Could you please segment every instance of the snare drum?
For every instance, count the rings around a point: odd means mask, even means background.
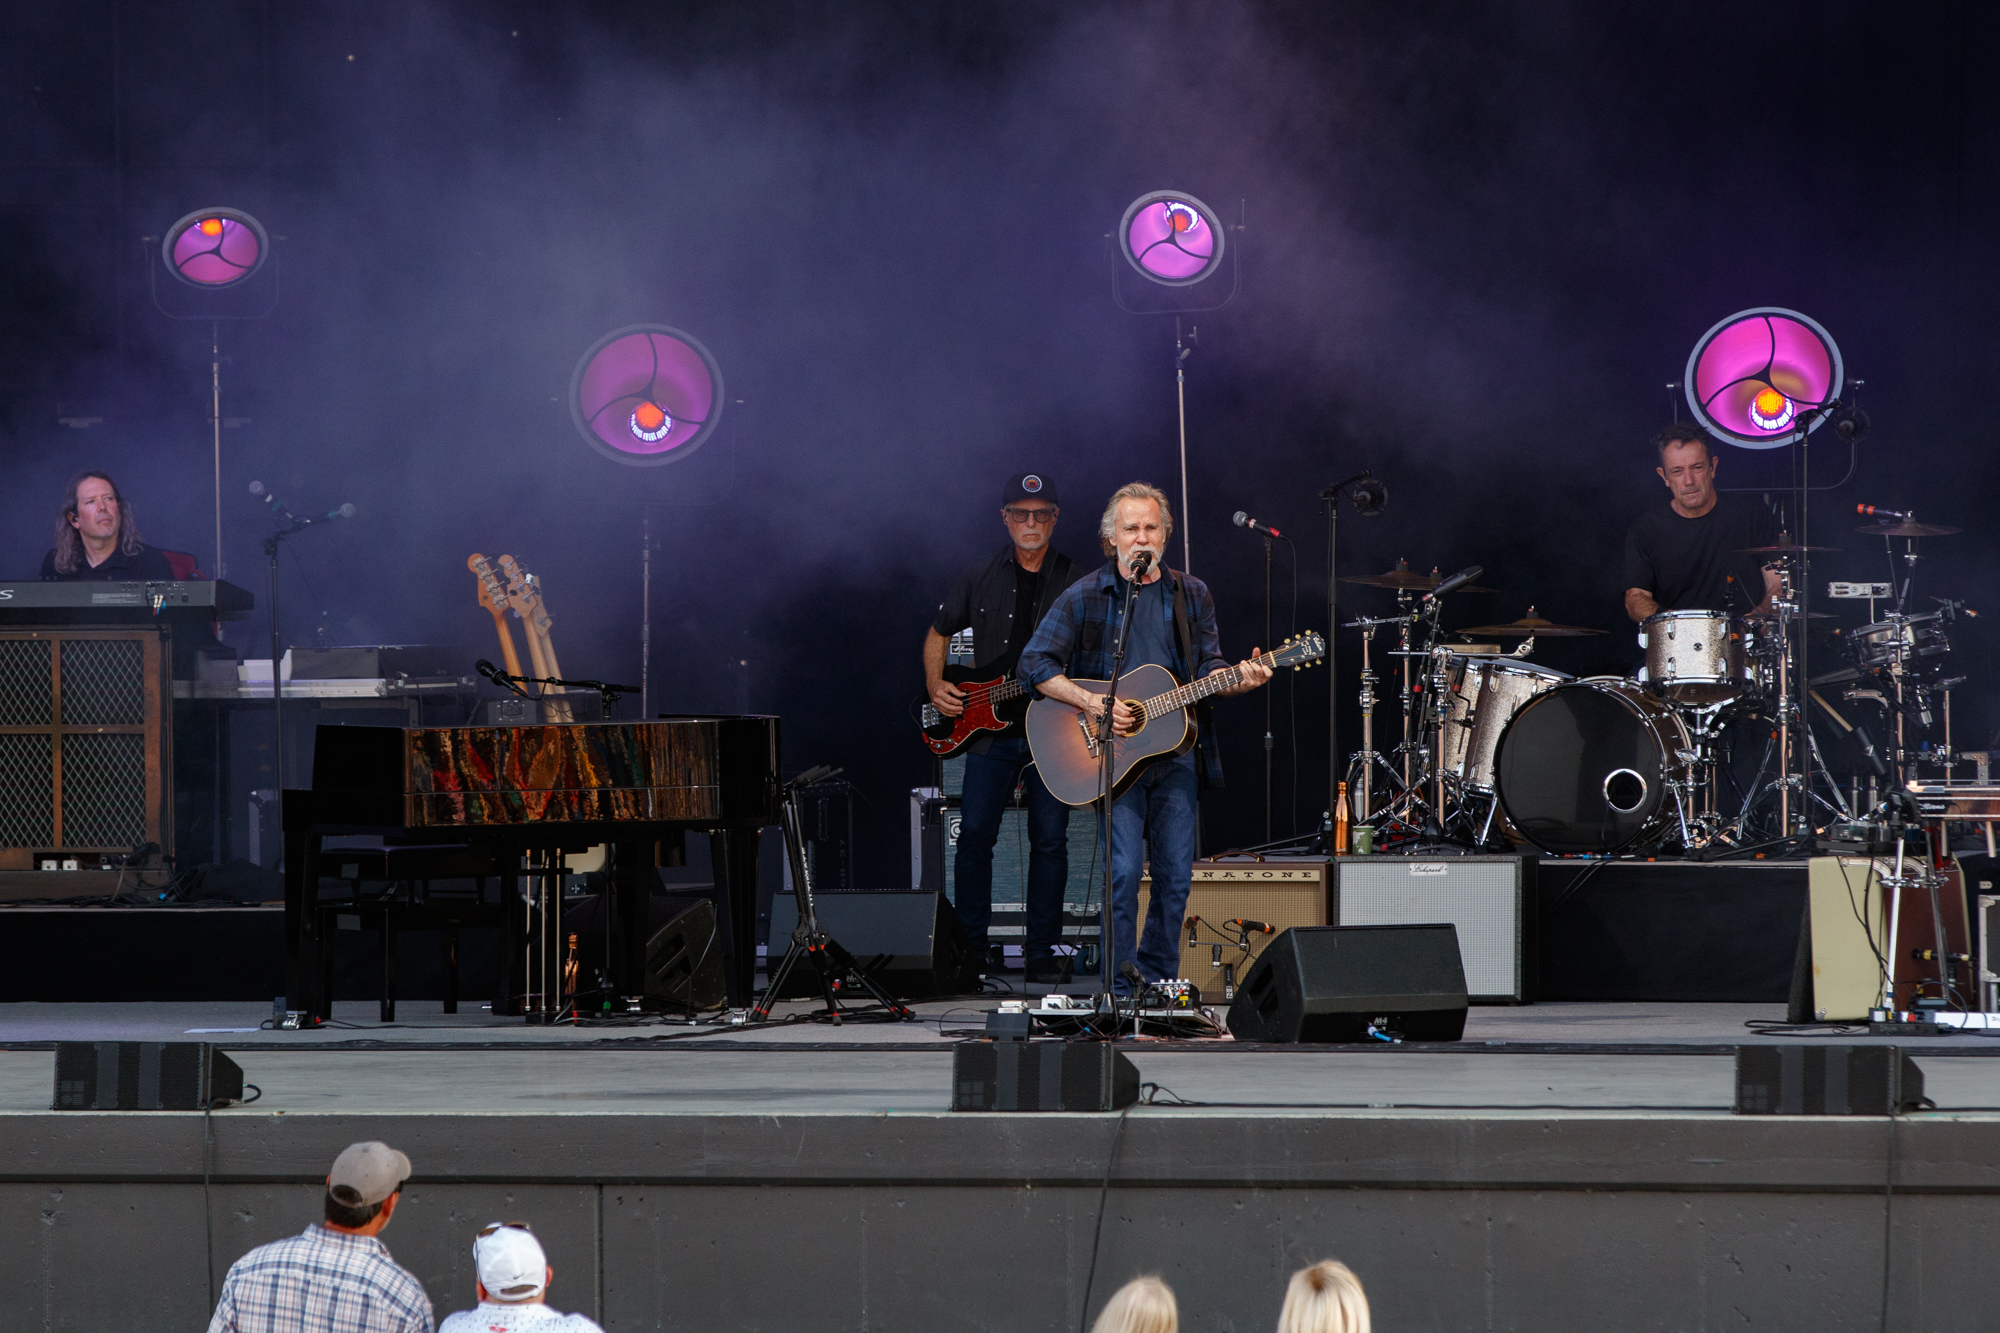
[[[1682,703],[1696,706],[1727,702],[1750,688],[1742,626],[1727,614],[1698,610],[1661,611],[1642,622],[1641,631],[1647,656],[1643,679],[1657,692]]]
[[[1498,800],[1511,825],[1538,848],[1556,854],[1613,853],[1672,830],[1678,805],[1668,784],[1685,768],[1680,751],[1690,749],[1688,733],[1675,704],[1622,677],[1594,677],[1564,683],[1530,700],[1516,715],[1501,738],[1495,760]]]
[[[1444,769],[1469,789],[1485,792],[1494,789],[1495,756],[1499,740],[1511,720],[1528,701],[1574,678],[1565,673],[1522,660],[1490,659],[1460,659],[1454,662],[1443,752]]]

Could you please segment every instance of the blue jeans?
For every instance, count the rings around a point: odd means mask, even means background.
[[[1112,805],[1113,926],[1115,948],[1111,963],[1114,991],[1129,995],[1132,985],[1118,973],[1121,962],[1134,957],[1138,892],[1143,870],[1150,859],[1151,889],[1148,914],[1137,952],[1137,966],[1146,981],[1175,979],[1180,969],[1179,937],[1189,893],[1196,840],[1198,780],[1190,755],[1152,763]]]
[[[962,788],[961,823],[954,865],[954,905],[964,925],[976,958],[985,958],[991,921],[992,855],[1006,808],[1024,768],[1032,762],[1026,738],[1003,738],[993,741],[986,754],[968,753]],[[1030,766],[1024,780],[1031,854],[1025,896],[1025,958],[1050,956],[1059,940],[1066,879],[1069,809],[1049,792],[1037,772]]]

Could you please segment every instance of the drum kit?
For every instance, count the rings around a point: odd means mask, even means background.
[[[1738,553],[1762,558],[1778,585],[1764,606],[1750,616],[1695,610],[1661,610],[1638,627],[1646,662],[1634,676],[1577,677],[1528,660],[1538,640],[1602,634],[1600,629],[1549,622],[1531,609],[1519,620],[1448,631],[1442,627],[1438,575],[1397,568],[1339,580],[1395,592],[1397,613],[1346,622],[1361,633],[1362,746],[1346,770],[1355,823],[1371,827],[1381,850],[1503,850],[1523,842],[1555,855],[1681,854],[1708,857],[1807,845],[1818,826],[1861,819],[1919,760],[1950,762],[1948,628],[1963,604],[1948,602],[1921,616],[1905,610],[1918,539],[1957,531],[1903,520],[1861,531],[1907,541],[1900,584],[1831,585],[1831,595],[1889,597],[1895,609],[1844,636],[1849,665],[1806,683],[1801,671],[1807,625],[1831,618],[1803,608],[1804,556],[1827,549],[1780,541]],[[1865,722],[1850,721],[1815,689],[1845,682],[1847,702],[1878,704],[1893,723],[1894,745],[1863,794],[1858,775],[1845,791],[1827,766],[1804,712],[1809,699],[1874,756]],[[1376,634],[1394,635],[1386,655],[1398,663],[1401,740],[1385,753],[1376,749]],[[1737,771],[1735,742],[1748,738],[1764,747],[1754,777]],[[1938,718],[1945,724],[1942,745],[1929,741]]]

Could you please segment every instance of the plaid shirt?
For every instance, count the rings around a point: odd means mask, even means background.
[[[1110,676],[1117,621],[1123,609],[1123,588],[1114,561],[1109,561],[1070,586],[1047,612],[1020,658],[1019,676],[1037,686],[1059,674],[1075,679],[1107,680]],[[1221,654],[1213,600],[1205,582],[1167,567],[1163,576],[1169,583],[1165,591],[1171,606],[1174,582],[1183,588],[1196,660],[1191,676],[1200,678],[1229,663]],[[1211,726],[1199,729],[1199,749],[1205,781],[1214,788],[1223,786],[1219,750]],[[1198,718],[1206,714],[1206,705],[1196,708]],[[1178,635],[1169,631],[1179,653]]]
[[[432,1333],[433,1308],[419,1279],[395,1263],[380,1239],[335,1232],[315,1223],[298,1236],[260,1246],[239,1259],[229,1270],[208,1333]]]

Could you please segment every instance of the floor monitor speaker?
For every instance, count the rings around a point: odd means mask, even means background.
[[[1808,1046],[1747,1045],[1737,1048],[1735,1114],[1887,1116],[1926,1105],[1923,1074],[1908,1054],[1895,1046],[1822,1045]]]
[[[1037,1040],[974,1040],[954,1046],[952,1110],[959,1111],[1107,1111],[1123,1109],[1137,1100],[1140,1085],[1138,1071],[1128,1058],[1108,1042]]]
[[[668,1007],[698,1012],[722,1007],[726,1002],[726,975],[713,904],[702,898],[676,913],[653,933],[646,946],[644,991],[647,1007]]]
[[[1278,935],[1247,974],[1228,1013],[1228,1026],[1238,1040],[1277,1042],[1352,1042],[1370,1040],[1372,1030],[1414,1041],[1456,1041],[1462,1037],[1469,1002],[1456,929],[1450,924],[1295,928]]]
[[[243,1072],[229,1057],[208,1043],[118,1042],[58,1042],[55,1066],[54,1110],[200,1110],[243,1100]]]
[[[978,992],[978,960],[972,957],[963,926],[951,905],[941,893],[856,892],[816,895],[815,908],[822,927],[851,954],[864,972],[899,999],[916,1000]],[[796,902],[789,894],[772,899],[769,959],[781,958],[798,921]],[[811,967],[796,967],[778,998],[819,998],[818,977]]]

